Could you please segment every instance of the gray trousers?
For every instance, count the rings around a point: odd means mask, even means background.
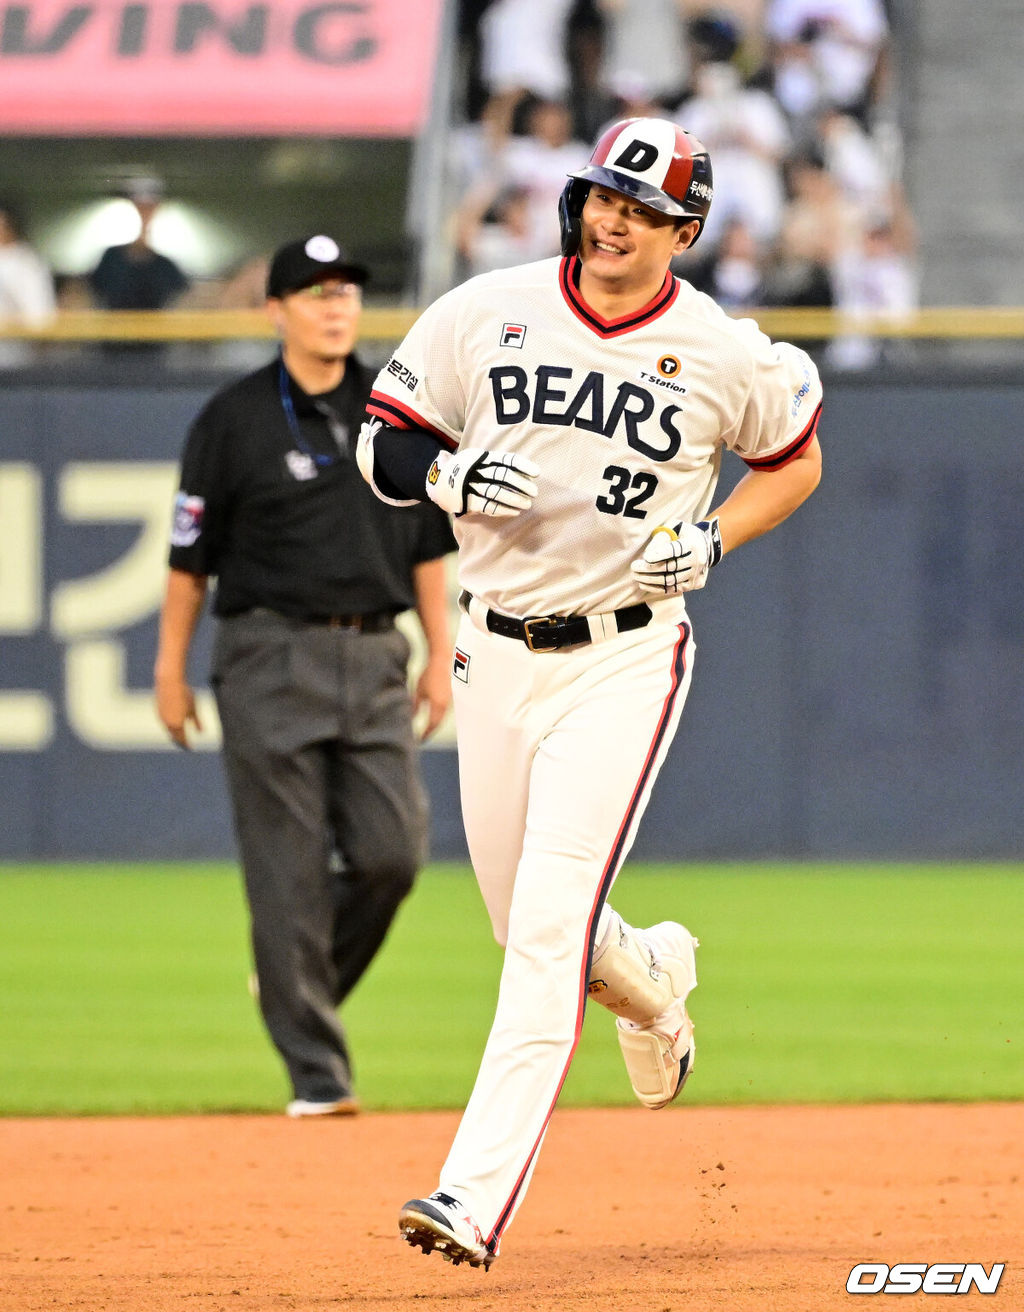
[[[418,771],[407,683],[408,642],[397,629],[375,634],[296,623],[264,610],[219,622],[214,648],[212,680],[223,730],[223,751],[251,918],[252,941],[263,1017],[271,1037],[284,1060],[297,1098],[329,1101],[351,1092],[352,1065],[336,1009],[360,978],[380,946],[425,854],[426,802]]]

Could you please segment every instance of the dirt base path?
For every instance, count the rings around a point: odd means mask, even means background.
[[[858,1262],[1006,1262],[998,1293],[956,1295],[953,1308],[1024,1309],[1024,1106],[893,1105],[877,1107],[558,1111],[530,1192],[490,1273],[423,1256],[399,1240],[395,1218],[403,1200],[431,1191],[457,1120],[453,1114],[365,1115],[349,1120],[290,1122],[284,1116],[0,1121],[0,1307],[3,1312],[288,1312],[398,1312],[573,1312],[827,1312],[866,1306],[844,1289],[849,1271]],[[912,1306],[934,1306],[935,1296],[919,1294]]]

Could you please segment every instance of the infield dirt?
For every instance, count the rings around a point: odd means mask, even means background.
[[[610,1312],[822,1312],[863,1306],[845,1287],[850,1269],[859,1262],[1006,1262],[998,1293],[957,1296],[955,1308],[1024,1308],[1023,1105],[924,1105],[854,1107],[674,1108],[655,1114],[639,1109],[556,1112],[531,1189],[489,1274],[408,1249],[396,1232],[397,1209],[406,1198],[431,1191],[457,1121],[455,1113],[363,1114],[357,1118],[295,1122],[280,1116],[0,1120],[0,1308],[5,1312],[158,1312],[397,1311],[550,1312],[584,1308]]]

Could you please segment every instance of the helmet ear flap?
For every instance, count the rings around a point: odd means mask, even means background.
[[[563,189],[558,202],[558,209],[561,238],[561,254],[566,257],[572,256],[578,252],[582,238],[582,228],[581,217],[583,207],[590,189],[590,184],[577,179],[570,178]]]

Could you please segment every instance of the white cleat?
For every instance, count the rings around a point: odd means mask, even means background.
[[[315,1117],[323,1117],[350,1116],[358,1113],[359,1107],[357,1099],[351,1095],[334,1100],[323,1101],[300,1099],[294,1099],[287,1104],[285,1110],[288,1117],[296,1119]]]
[[[406,1241],[426,1254],[436,1250],[454,1266],[466,1261],[472,1266],[489,1268],[497,1254],[489,1249],[477,1224],[462,1204],[448,1194],[438,1191],[426,1199],[412,1199],[403,1206],[399,1219],[399,1229]]]
[[[618,1038],[634,1093],[641,1103],[651,1109],[661,1109],[677,1098],[693,1068],[695,1051],[693,1025],[685,1009],[685,999],[696,984],[695,951],[698,942],[686,928],[674,922],[663,922],[646,930],[634,932],[650,954],[652,976],[666,978],[671,986],[672,1002],[651,1021],[637,1022],[619,1016],[616,1021]]]

